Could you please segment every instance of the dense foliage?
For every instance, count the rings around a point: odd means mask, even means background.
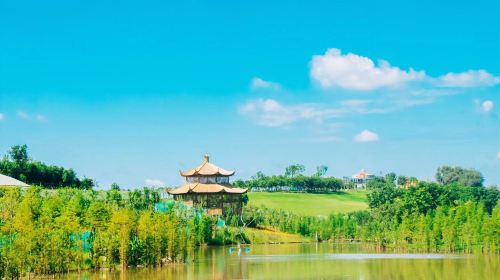
[[[8,153],[0,162],[0,173],[17,179],[31,185],[35,185],[53,189],[65,187],[70,187],[84,189],[91,189],[95,184],[93,180],[87,178],[79,179],[74,171],[74,170],[52,165],[47,165],[41,162],[32,160],[28,154],[28,149],[26,145],[18,145],[12,147]]]
[[[436,180],[440,183],[446,185],[454,183],[457,183],[464,186],[477,187],[482,186],[484,179],[482,175],[479,171],[472,169],[467,169],[460,167],[443,166],[437,169],[436,176]]]
[[[17,188],[0,189],[0,277],[13,278],[28,274],[47,274],[62,273],[71,270],[94,268],[113,268],[118,265],[125,267],[131,265],[157,266],[170,262],[185,261],[194,247],[204,243],[212,243],[221,244],[237,238],[238,233],[225,228],[212,231],[217,220],[194,209],[190,210],[172,202],[171,208],[157,209],[159,196],[156,191],[147,189],[130,192],[128,197],[116,189],[103,193],[91,190],[61,189],[56,191],[33,188],[23,191]]]
[[[456,183],[464,186],[473,187],[479,187],[483,185],[484,180],[483,175],[479,171],[472,169],[467,169],[457,166],[451,167],[453,166],[443,166],[439,167],[436,173],[436,179],[440,184],[446,185]]]

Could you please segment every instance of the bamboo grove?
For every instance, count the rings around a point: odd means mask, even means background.
[[[116,190],[111,190],[104,193],[90,190],[62,189],[53,191],[33,187],[25,191],[15,188],[0,189],[0,277],[15,278],[23,276],[64,273],[71,270],[110,268],[120,267],[124,269],[128,266],[158,266],[173,262],[184,262],[191,256],[191,252],[196,246],[206,243],[221,243],[230,242],[234,236],[226,229],[213,231],[216,220],[195,209],[189,209],[173,203],[170,208],[163,211],[154,208],[160,198],[156,192],[146,189],[141,191],[137,190],[129,193],[126,199]]]

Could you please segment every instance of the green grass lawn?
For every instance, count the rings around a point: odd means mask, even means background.
[[[292,212],[301,215],[315,216],[322,215],[326,216],[333,213],[342,213],[367,209],[368,207],[366,200],[367,190],[352,190],[348,191],[329,194],[292,193],[274,192],[248,192],[250,206],[264,206],[268,208],[279,209]]]

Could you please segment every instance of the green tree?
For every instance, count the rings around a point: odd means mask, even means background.
[[[28,154],[28,148],[26,144],[22,145],[16,145],[12,147],[11,148],[8,153],[11,159],[16,163],[20,165],[24,164],[24,163],[28,162],[29,159]]]
[[[372,208],[376,208],[382,205],[387,204],[392,204],[396,198],[400,196],[401,192],[400,190],[391,185],[384,185],[378,188],[377,188],[367,195],[369,206]]]
[[[388,183],[394,184],[396,181],[397,175],[393,172],[391,172],[385,175],[385,181]]]
[[[301,174],[305,171],[305,169],[304,165],[299,164],[295,164],[287,167],[285,171],[285,177],[294,177]]]
[[[326,173],[328,169],[328,167],[324,165],[321,165],[316,167],[316,171],[315,176],[320,177],[324,176]]]
[[[112,183],[110,187],[111,191],[112,190],[120,191],[120,186],[116,183]]]
[[[407,184],[408,180],[409,179],[405,176],[401,176],[401,175],[397,177],[397,185],[400,186],[405,186]]]
[[[119,259],[122,269],[126,269],[127,265],[128,257],[129,243],[133,222],[131,218],[131,214],[128,209],[122,209],[113,212],[111,220],[110,231],[114,237],[114,239],[118,245]]]

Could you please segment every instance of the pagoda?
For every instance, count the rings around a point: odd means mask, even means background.
[[[230,209],[235,213],[240,213],[243,205],[243,194],[248,191],[245,189],[232,187],[229,181],[229,177],[234,175],[235,171],[229,171],[210,163],[208,155],[204,155],[202,164],[194,168],[184,172],[180,172],[181,176],[185,177],[186,183],[182,186],[167,192],[173,196],[175,201],[183,201],[186,205],[207,209],[208,215],[223,215]]]

